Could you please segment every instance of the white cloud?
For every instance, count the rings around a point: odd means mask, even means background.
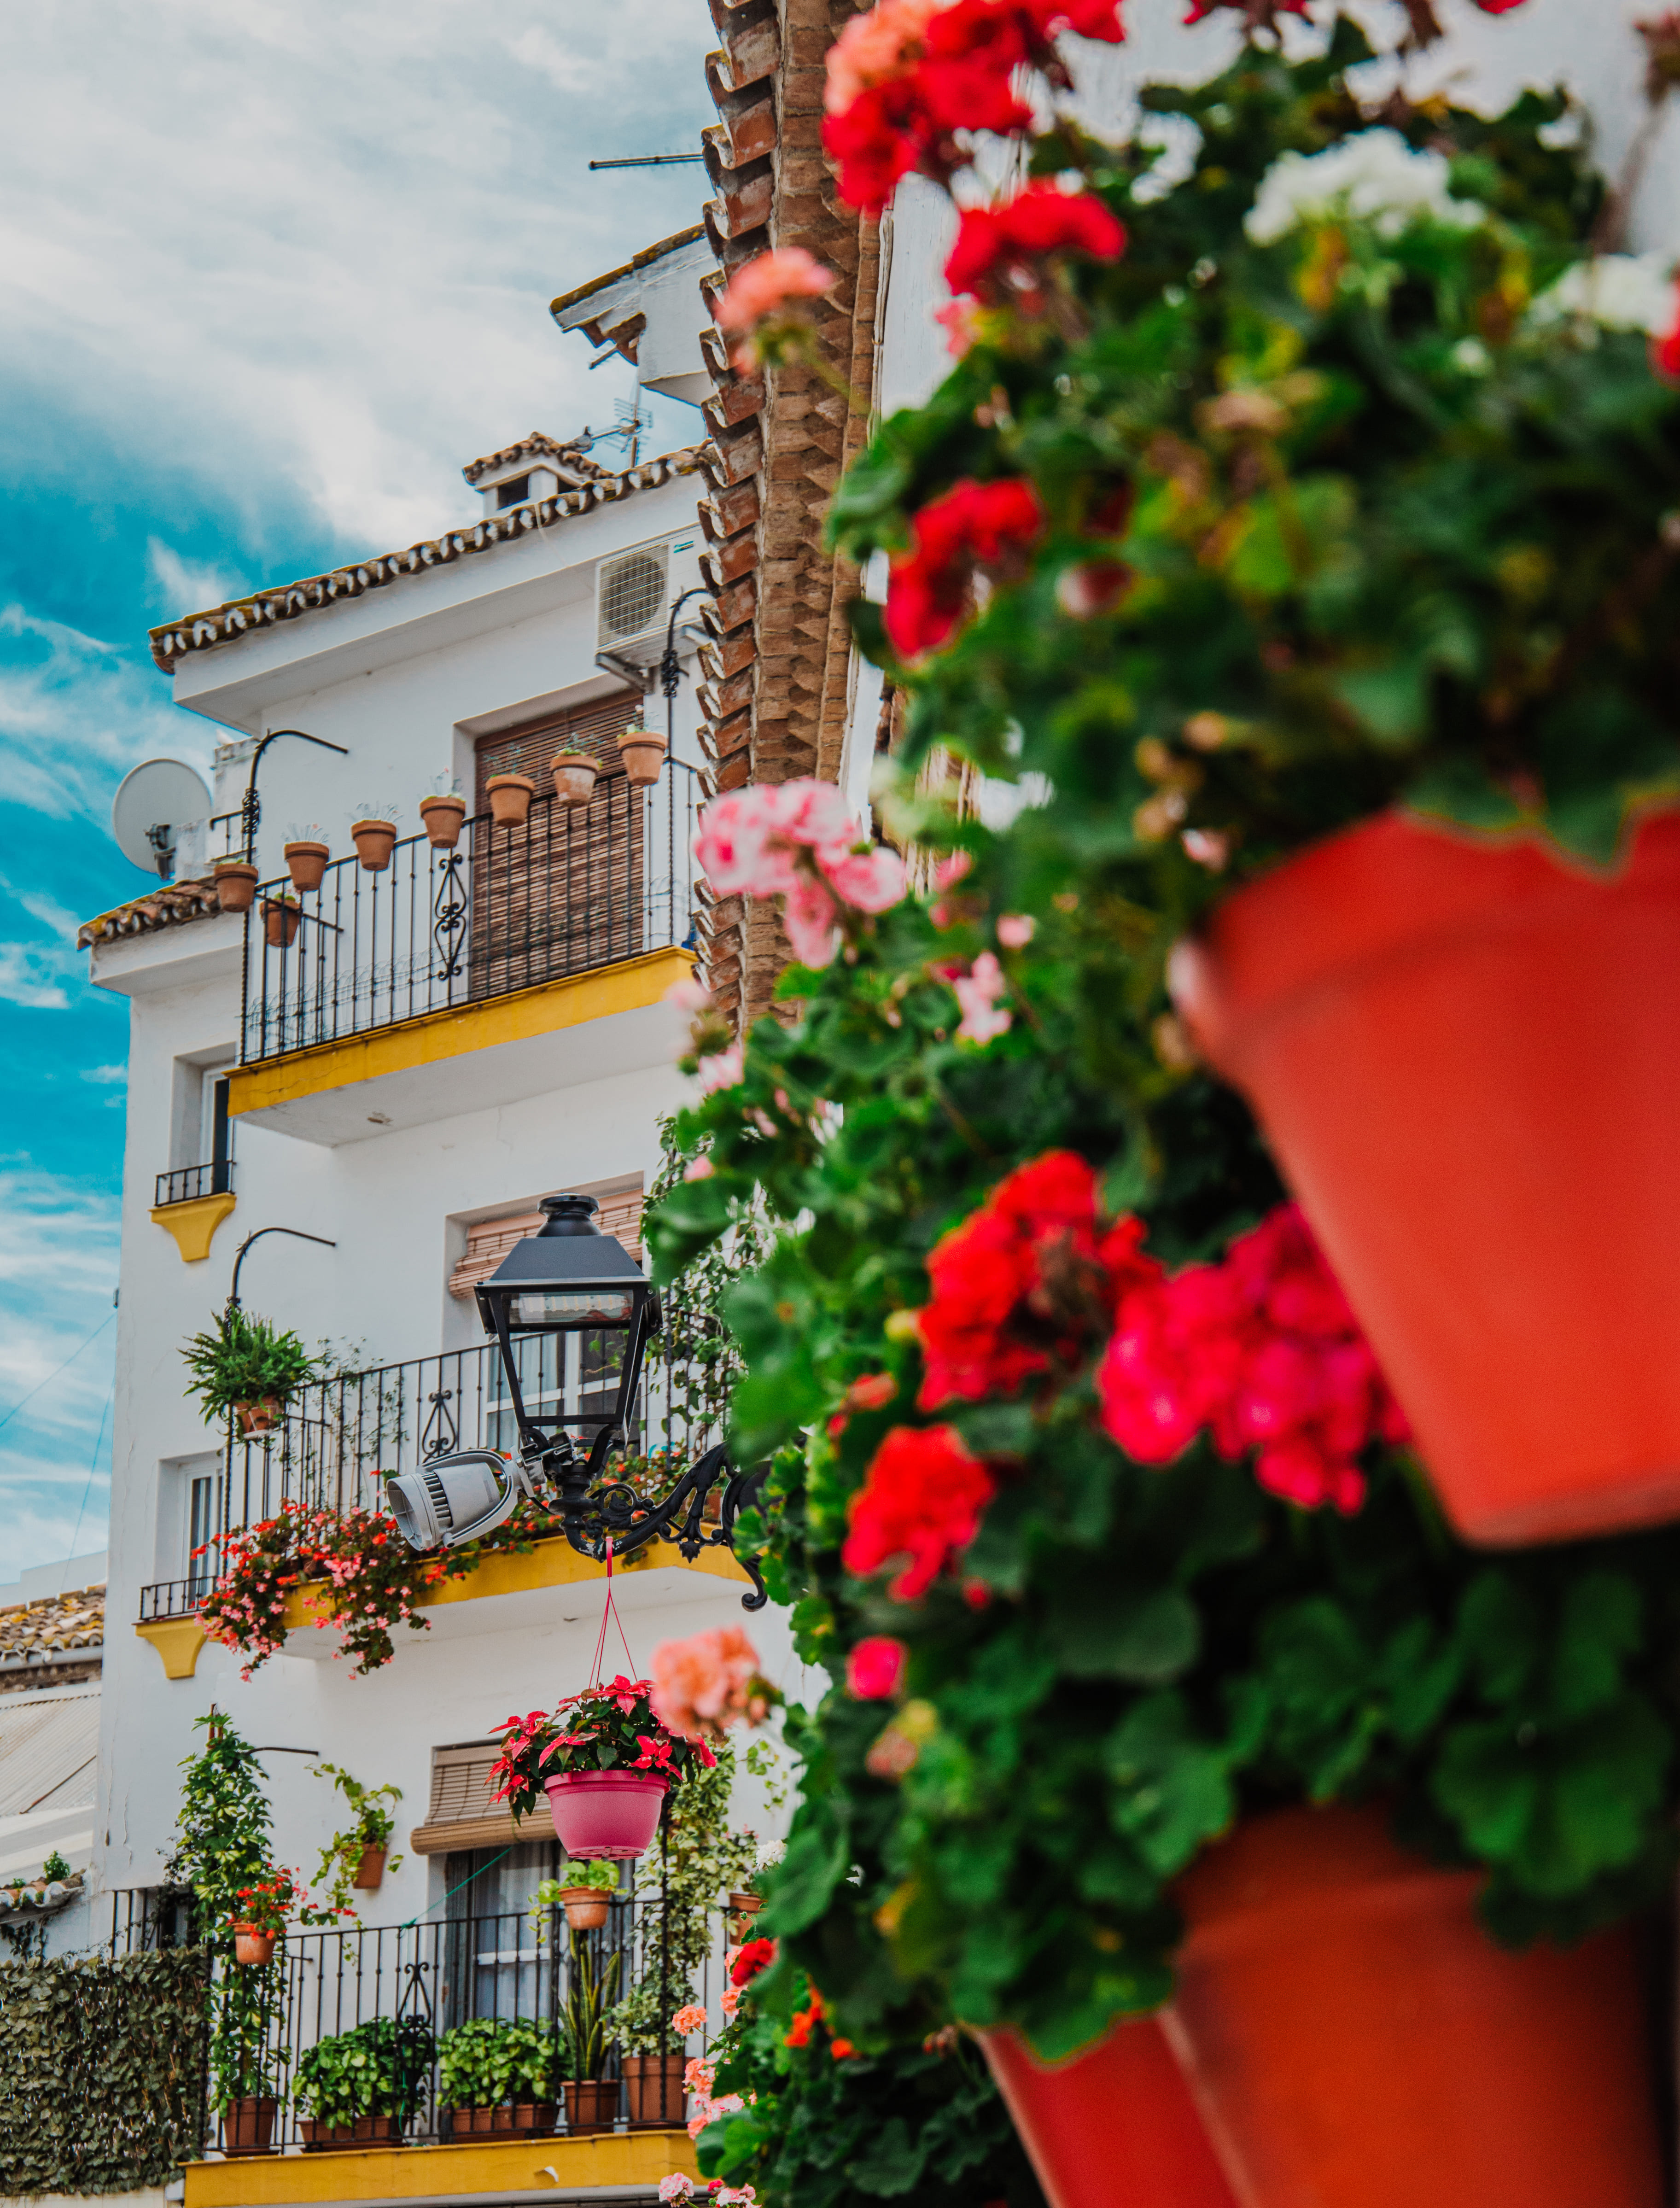
[[[79,1077],[85,1081],[100,1085],[126,1083],[127,1067],[121,1064],[82,1068]]]
[[[163,620],[208,609],[247,594],[247,585],[237,579],[228,576],[219,567],[189,561],[155,536],[147,541],[147,569]]]
[[[25,1008],[41,1010],[68,1010],[70,1002],[62,983],[63,963],[51,948],[43,950],[33,945],[0,943],[0,999]]]

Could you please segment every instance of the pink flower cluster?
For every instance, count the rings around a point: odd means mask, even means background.
[[[802,248],[788,248],[765,252],[741,267],[714,304],[714,317],[724,334],[750,335],[762,321],[789,309],[797,301],[824,297],[837,282],[837,272],[821,264]],[[741,373],[750,372],[757,359],[754,347],[749,343],[732,351],[732,364]]]
[[[693,1741],[720,1741],[729,1727],[741,1722],[761,1724],[777,1696],[762,1676],[759,1659],[751,1640],[739,1626],[726,1626],[661,1644],[651,1657],[651,1705],[655,1714],[671,1732]]]
[[[1178,1457],[1204,1429],[1227,1462],[1255,1451],[1255,1476],[1264,1489],[1306,1509],[1329,1503],[1347,1515],[1361,1507],[1365,1483],[1356,1457],[1373,1440],[1403,1443],[1409,1431],[1345,1298],[1297,1207],[1284,1205],[1230,1245],[1222,1261],[1137,1282],[1125,1293],[1096,1377],[1102,1425],[1127,1454],[1141,1463],[1162,1464]]]
[[[831,960],[842,908],[876,914],[901,901],[906,888],[903,864],[896,853],[865,840],[849,807],[836,786],[807,777],[777,785],[753,784],[711,801],[700,817],[694,857],[717,894],[784,898],[784,921],[797,959],[819,968]]]

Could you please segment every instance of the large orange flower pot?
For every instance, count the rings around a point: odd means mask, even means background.
[[[1123,2020],[1094,2047],[1059,2064],[1042,2064],[1012,2029],[976,2033],[1015,2127],[1052,2208],[1210,2208],[1238,2207],[1158,2019]]]
[[[1230,897],[1173,957],[1173,991],[1201,1050],[1248,1097],[1411,1422],[1446,1509],[1466,1539],[1494,1545],[1569,1538],[1680,1516],[1680,812],[1648,819],[1613,879],[1565,867],[1532,841],[1491,844],[1389,814],[1324,842]]]
[[[1341,1808],[1287,1809],[1248,1821],[1193,1865],[1179,1892],[1189,1927],[1168,2029],[1245,2208],[1660,2208],[1665,2192],[1631,1935],[1603,1934],[1564,1953],[1545,1944],[1517,1954],[1495,1947],[1472,1913],[1478,1875],[1439,1870],[1395,1846],[1379,1811]]]

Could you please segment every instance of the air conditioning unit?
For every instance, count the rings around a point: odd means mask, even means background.
[[[670,545],[661,542],[626,551],[603,561],[597,570],[597,651],[645,666],[656,663],[663,650],[669,606]]]

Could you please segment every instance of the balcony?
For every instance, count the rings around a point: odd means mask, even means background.
[[[249,2204],[423,2197],[506,2199],[559,2185],[563,2198],[605,2185],[636,2199],[651,2196],[662,2176],[695,2167],[684,2129],[683,2054],[626,2058],[609,2028],[592,2109],[555,2077],[543,2095],[490,2109],[454,2107],[446,2066],[452,2033],[465,2024],[516,2023],[559,2040],[568,1998],[592,1980],[610,1989],[605,2007],[636,1991],[663,2018],[691,1997],[710,2010],[718,1980],[725,1919],[718,1907],[713,1951],[691,1982],[673,1971],[656,1847],[612,1904],[604,1929],[573,1934],[558,1907],[491,1915],[475,1912],[476,1880],[460,1871],[443,1921],[288,1935],[266,1971],[245,2067],[249,2082],[267,2090],[219,2115],[206,2077],[207,2145],[230,2159],[191,2161],[186,2168],[186,2208],[249,2208]],[[331,2127],[309,2112],[313,2050],[358,2032],[380,2074],[360,2097],[375,2105],[353,2125]],[[154,1909],[114,1896],[112,1953],[124,1953],[164,1929]],[[705,2036],[694,2036],[686,2052],[702,2053]],[[556,1844],[549,1874],[561,1868]]]
[[[318,888],[297,894],[287,879],[264,884],[244,921],[240,1064],[231,1078],[230,1112],[327,1144],[541,1093],[569,1082],[658,1062],[669,1023],[658,1011],[663,993],[687,966],[694,939],[695,873],[690,851],[699,789],[692,769],[669,763],[652,789],[633,787],[621,771],[602,776],[586,807],[538,797],[522,826],[498,826],[488,813],[465,820],[453,848],[435,849],[423,835],[397,843],[387,866],[374,871],[352,856],[328,864]],[[578,1029],[619,1011],[645,1016],[585,1047]]]

